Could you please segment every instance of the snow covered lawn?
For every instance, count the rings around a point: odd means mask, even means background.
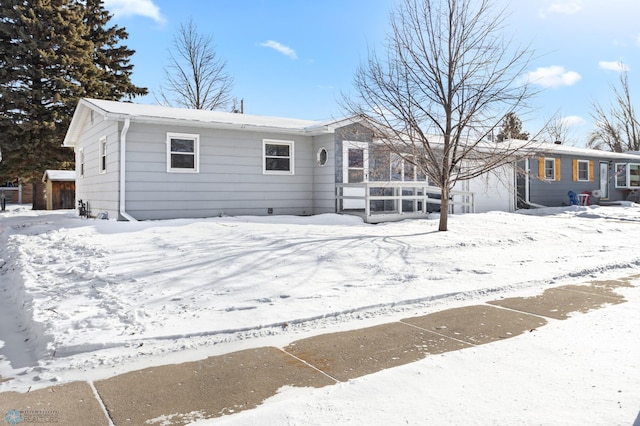
[[[16,378],[0,385],[0,390],[18,390],[84,377],[98,377],[162,362],[177,362],[253,346],[279,345],[314,334],[361,327],[514,294],[536,294],[551,286],[625,277],[640,272],[640,206],[631,204],[617,207],[576,207],[530,210],[526,214],[494,213],[450,216],[448,232],[437,232],[437,218],[376,225],[365,224],[355,217],[331,215],[308,217],[229,217],[194,220],[151,221],[134,223],[80,219],[74,211],[38,212],[15,206],[0,216],[0,376]],[[630,302],[559,323],[546,326],[543,333],[432,358],[343,385],[314,391],[325,408],[329,397],[353,399],[351,388],[365,395],[369,405],[357,405],[355,417],[383,404],[368,387],[402,383],[426,368],[433,380],[450,382],[450,387],[435,386],[434,393],[417,394],[431,403],[425,421],[459,409],[473,394],[482,393],[509,408],[510,401],[531,398],[530,410],[542,410],[530,382],[546,380],[550,373],[501,377],[502,367],[519,368],[513,356],[544,371],[547,349],[558,370],[557,393],[575,389],[569,377],[571,369],[579,368],[568,354],[595,351],[589,344],[594,333],[619,333],[636,356],[639,352],[637,336],[624,324],[613,323],[621,329],[599,330],[590,322],[602,316],[614,317],[639,304],[630,288]],[[627,378],[640,388],[637,368]],[[348,407],[336,402],[335,412],[348,412]],[[285,391],[280,397],[287,398],[305,390]],[[587,385],[585,377],[577,377],[580,386]],[[566,372],[559,366],[571,361]],[[594,373],[594,387],[601,385]],[[597,369],[616,368],[598,364]]]

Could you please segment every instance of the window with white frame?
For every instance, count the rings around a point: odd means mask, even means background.
[[[104,136],[100,139],[99,144],[99,169],[100,173],[104,173],[106,172],[107,164],[107,140],[106,136]]]
[[[325,147],[321,147],[317,152],[316,159],[319,166],[323,167],[326,165],[328,158],[328,152],[326,148]]]
[[[556,159],[552,158],[545,158],[544,161],[544,172],[545,180],[556,180]]]
[[[294,174],[294,141],[289,141],[271,140],[265,139],[263,142],[263,174],[285,174],[290,175]]]
[[[79,151],[79,174],[82,178],[84,176],[85,162],[84,152],[84,148],[81,148]]]
[[[577,160],[577,173],[578,181],[588,181],[590,180],[589,171],[590,167],[589,166],[589,161],[583,160]]]
[[[621,163],[616,163],[615,184],[616,188],[636,188],[640,187],[640,164],[636,163],[631,163],[627,164]]]
[[[197,173],[199,170],[199,135],[195,134],[173,133],[167,133],[167,171],[170,172]]]
[[[390,163],[390,181],[407,181],[426,180],[418,176],[416,165],[412,162],[414,160],[414,156],[410,155],[403,157],[392,152]]]

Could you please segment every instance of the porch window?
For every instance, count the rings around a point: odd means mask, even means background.
[[[615,184],[616,188],[636,188],[640,187],[640,164],[636,163],[631,163],[627,164],[621,163],[617,163],[616,165]]]
[[[294,141],[264,140],[263,143],[263,174],[294,175]]]
[[[100,139],[99,144],[99,148],[100,152],[99,163],[100,161],[99,169],[100,173],[104,173],[106,172],[107,160],[107,140],[106,136],[104,136]]]
[[[409,160],[414,156],[409,156],[406,158],[396,154],[391,154],[390,169],[390,173],[391,181],[417,181],[417,173],[416,166]]]
[[[195,134],[167,133],[167,172],[176,172],[197,173],[199,169],[199,135]]]

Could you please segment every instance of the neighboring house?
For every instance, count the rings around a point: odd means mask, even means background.
[[[638,202],[638,189],[640,189],[640,156],[630,153],[618,153],[566,146],[558,144],[546,144],[537,146],[539,153],[534,157],[519,163],[524,172],[520,174],[517,181],[519,207],[530,207],[545,206],[552,207],[570,205],[571,201],[568,194],[571,190],[574,194],[589,193],[590,204],[600,203],[605,204],[628,200]]]
[[[221,215],[306,215],[326,213],[368,213],[364,220],[373,221],[426,216],[427,212],[439,209],[439,190],[429,185],[424,175],[420,175],[411,164],[394,155],[374,140],[372,132],[354,120],[346,119],[325,122],[145,105],[82,98],[78,104],[63,144],[73,148],[76,155],[76,200],[90,203],[90,215],[129,220],[211,217]],[[463,182],[455,188],[453,212],[500,210],[514,211],[516,196],[513,170],[507,167],[500,171],[509,179],[499,178],[493,174],[471,181]]]
[[[67,209],[75,209],[75,180],[76,172],[65,170],[46,170],[41,181],[45,184],[44,193],[46,206],[46,210]]]

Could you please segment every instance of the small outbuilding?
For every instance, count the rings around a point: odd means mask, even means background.
[[[46,210],[71,209],[75,209],[75,178],[76,172],[72,170],[46,170],[41,181],[45,184],[45,192]]]

